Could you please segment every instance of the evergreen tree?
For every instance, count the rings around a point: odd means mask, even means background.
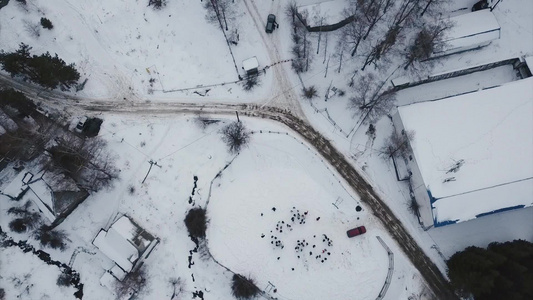
[[[477,247],[468,247],[463,251],[455,253],[448,261],[448,275],[452,284],[460,295],[465,296],[472,294],[476,300],[517,299],[533,299],[533,243],[521,240],[503,243],[492,243],[485,249]]]
[[[20,76],[25,79],[28,79],[44,87],[53,89],[59,86],[63,88],[69,88],[79,80],[80,75],[76,69],[74,64],[67,65],[58,55],[52,56],[48,52],[44,54],[30,56],[31,47],[22,43],[19,49],[15,52],[0,55],[0,63],[3,69],[7,71],[12,76]]]
[[[53,24],[52,23],[49,19],[42,17],[40,20],[40,24],[41,24],[43,28],[51,30],[53,28]]]

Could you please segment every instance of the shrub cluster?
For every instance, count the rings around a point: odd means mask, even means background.
[[[192,238],[205,238],[206,234],[207,224],[206,210],[202,208],[194,208],[189,211],[185,219],[185,224]]]
[[[234,274],[232,281],[232,294],[238,299],[249,299],[259,294],[260,291],[253,279],[244,277],[244,276],[238,274]]]
[[[43,17],[40,19],[40,23],[43,28],[51,30],[53,28],[53,24],[52,23],[49,19]]]

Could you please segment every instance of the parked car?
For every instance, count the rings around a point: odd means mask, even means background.
[[[347,235],[349,238],[353,237],[366,233],[366,229],[365,226],[360,226],[355,228],[354,228],[347,231]]]
[[[265,33],[272,33],[276,27],[277,23],[276,22],[276,16],[272,14],[269,14],[267,18],[267,22],[265,31],[267,32]]]
[[[81,132],[84,128],[86,124],[86,122],[88,118],[85,116],[81,118],[78,123],[76,127],[76,130],[79,132]]]

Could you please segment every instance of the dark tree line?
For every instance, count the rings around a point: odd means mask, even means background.
[[[67,89],[78,82],[80,75],[76,69],[74,64],[67,65],[58,55],[52,56],[49,52],[39,55],[30,55],[31,47],[21,42],[19,49],[11,53],[0,53],[0,63],[3,69],[8,72],[11,76],[18,76],[36,83],[47,88],[54,89],[59,86],[63,89]]]
[[[476,300],[499,300],[503,299],[522,300],[533,299],[533,243],[522,240],[516,240],[511,242],[499,243],[495,242],[490,244],[486,249],[472,246],[467,248],[463,251],[455,253],[447,262],[448,268],[448,275],[452,284],[460,295],[466,297],[473,295]]]

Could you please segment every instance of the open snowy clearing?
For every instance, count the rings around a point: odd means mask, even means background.
[[[209,244],[214,257],[231,269],[242,274],[250,274],[259,281],[259,286],[264,287],[271,283],[283,299],[346,299],[358,294],[357,299],[368,299],[376,296],[384,282],[388,267],[387,252],[375,237],[385,234],[376,220],[364,210],[356,212],[357,201],[336,182],[324,165],[305,147],[289,136],[265,133],[254,135],[252,145],[240,155],[215,183],[207,212],[211,220],[208,233]],[[364,235],[350,239],[346,235],[346,230],[365,224],[368,231]],[[332,204],[337,203],[338,209]]]

